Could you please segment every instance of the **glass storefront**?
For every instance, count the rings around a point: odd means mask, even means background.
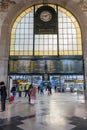
[[[71,90],[72,87],[73,89],[73,91],[76,92],[79,90],[80,91],[83,93],[84,91],[84,79],[83,75],[60,75],[62,76],[58,75],[50,75],[50,81],[53,87],[56,86],[60,89],[62,90],[63,87],[65,90],[65,92],[70,92]]]
[[[84,91],[84,79],[83,75],[49,75],[49,79],[48,77],[49,80],[44,80],[43,75],[10,75],[11,79],[13,80],[13,84],[19,84],[19,83],[23,84],[30,83],[28,84],[32,83],[37,87],[41,84],[43,83],[45,85],[49,83],[50,83],[53,89],[54,89],[55,85],[56,86],[58,91],[59,89],[62,93],[62,88],[66,89],[65,90],[65,92],[71,92],[71,88],[73,88],[73,92],[81,91],[79,92],[83,93]]]

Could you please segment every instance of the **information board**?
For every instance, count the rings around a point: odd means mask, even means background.
[[[67,73],[71,73],[69,74],[74,73],[74,74],[77,73],[79,74],[83,73],[83,61],[81,60],[75,60],[77,59],[73,60],[67,60],[63,59],[65,60],[10,60],[9,68],[9,72],[12,73],[62,73],[60,74],[65,73],[65,74]]]

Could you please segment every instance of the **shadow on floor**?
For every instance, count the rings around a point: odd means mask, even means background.
[[[10,120],[6,119],[0,119],[0,130],[24,130],[19,128],[18,129],[18,125],[20,125],[24,123],[21,121],[28,119],[34,118],[36,116],[34,115],[29,115],[31,116],[22,117],[18,116],[10,118]]]

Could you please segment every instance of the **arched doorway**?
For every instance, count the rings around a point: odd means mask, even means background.
[[[17,76],[24,78],[22,77],[38,75],[42,77],[41,79],[46,81],[51,80],[59,86],[64,86],[67,84],[68,88],[72,85],[75,87],[80,86],[78,85],[84,86],[83,83],[83,78],[84,80],[83,73],[83,66],[82,49],[82,45],[81,32],[79,24],[75,17],[67,10],[57,5],[51,4],[39,4],[41,5],[36,5],[29,8],[22,12],[16,19],[13,25],[11,33],[10,53],[9,56],[9,75],[14,77],[14,80]],[[52,79],[57,79],[56,81]]]

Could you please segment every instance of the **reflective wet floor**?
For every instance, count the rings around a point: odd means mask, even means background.
[[[27,96],[26,99],[24,96],[21,98],[16,97],[15,101],[13,103],[9,103],[7,100],[6,107],[6,111],[4,112],[0,112],[0,130],[87,130],[87,104],[84,100],[84,98],[82,95],[78,95],[75,93],[54,93],[53,91],[53,94],[49,96],[48,96],[46,92],[44,95],[37,95],[36,103],[34,105],[28,104],[28,100]]]

